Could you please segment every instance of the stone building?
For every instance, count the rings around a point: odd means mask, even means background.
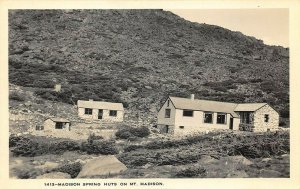
[[[89,101],[80,100],[79,99],[77,103],[78,109],[78,116],[83,119],[90,120],[97,120],[101,121],[101,120],[105,121],[114,122],[121,122],[123,121],[124,111],[123,104],[121,103],[115,103],[98,101],[94,101],[90,99]]]
[[[43,126],[36,126],[36,130],[53,131],[70,131],[71,129],[71,125],[69,120],[62,118],[52,117],[54,118],[49,118],[44,122]]]
[[[255,132],[264,131],[272,131],[278,129],[279,123],[279,114],[270,106],[266,103],[250,103],[242,104],[214,101],[194,99],[194,94],[189,98],[169,97],[160,109],[157,116],[158,122],[157,126],[162,133],[171,133],[175,134],[188,133],[218,129],[222,129],[239,130]]]

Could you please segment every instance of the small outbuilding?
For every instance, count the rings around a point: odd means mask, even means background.
[[[49,118],[46,120],[45,121],[43,125],[43,129],[41,129],[39,130],[52,131],[57,130],[70,131],[71,127],[70,129],[71,124],[70,121],[64,118],[52,117],[54,118]]]

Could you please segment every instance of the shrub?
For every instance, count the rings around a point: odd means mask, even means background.
[[[18,178],[23,179],[29,179],[37,177],[37,176],[42,174],[42,170],[37,169],[33,168],[21,168],[23,169],[19,169],[15,171]]]
[[[54,82],[50,80],[37,80],[33,81],[33,86],[37,88],[53,88],[54,86]]]
[[[262,81],[264,82],[260,83],[260,86],[261,90],[266,91],[264,92],[271,93],[276,92],[277,89],[278,91],[278,89],[275,82],[271,81]]]
[[[108,155],[117,154],[118,152],[118,151],[115,145],[114,141],[108,140],[110,141],[100,140],[95,140],[91,143],[87,142],[82,142],[81,147],[81,151],[87,152],[89,154],[99,154]]]
[[[22,136],[11,135],[10,137],[9,135],[9,147],[14,147],[19,143],[23,143],[29,140],[31,140]]]
[[[148,136],[150,133],[150,131],[148,127],[143,126],[141,127],[136,127],[138,128],[130,127],[125,127],[117,131],[115,135],[116,135],[117,138],[126,139],[137,137],[142,137],[140,138]]]
[[[55,141],[46,142],[41,140],[36,140],[38,139],[34,138],[33,139],[21,136],[10,136],[9,141],[9,147],[15,147],[10,151],[12,151],[14,155],[19,156],[19,155],[23,156],[27,156],[31,157],[44,154],[61,154],[67,151],[73,151],[80,150],[80,145],[76,142],[71,140]]]
[[[133,136],[134,136],[131,132],[127,131],[121,132],[123,131],[118,131],[121,133],[116,133],[116,136],[119,138],[124,139],[128,139]]]
[[[149,135],[150,133],[150,131],[148,127],[143,126],[139,128],[134,128],[131,132],[134,136],[141,137],[145,137]]]
[[[124,148],[125,153],[126,152],[128,152],[136,150],[141,148],[143,146],[137,145],[130,145]]]
[[[227,88],[222,86],[217,86],[212,88],[214,89],[214,90],[222,92],[227,92]]]
[[[37,147],[39,146],[38,142],[34,141],[30,139],[22,139],[24,140],[20,140],[15,144],[16,146],[12,151],[14,155],[19,156],[19,155],[32,157],[36,155],[38,155],[37,152],[39,148]]]
[[[73,163],[62,165],[62,166],[52,170],[54,171],[61,172],[69,174],[72,177],[70,178],[74,178],[78,175],[82,168],[82,165],[78,162],[74,163]]]
[[[290,111],[287,109],[283,109],[285,110],[280,111],[280,116],[284,118],[289,118],[290,116]]]
[[[25,101],[25,97],[22,95],[16,92],[13,92],[9,94],[9,99],[19,101]]]
[[[279,126],[283,127],[286,126],[286,122],[282,121],[280,121],[279,124]]]
[[[77,142],[68,140],[64,140],[66,141],[53,142],[49,144],[49,152],[52,154],[61,154],[67,151],[75,151],[80,150],[80,146]]]
[[[190,168],[186,168],[181,170],[175,174],[175,177],[183,178],[187,178],[198,177],[202,178],[206,176],[206,169],[205,169],[201,167],[188,167]]]
[[[94,140],[100,140],[104,138],[102,136],[98,136],[93,133],[91,134],[90,134],[87,140],[88,143],[91,144],[92,144]]]

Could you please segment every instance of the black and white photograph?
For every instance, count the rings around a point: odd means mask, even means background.
[[[23,9],[17,8],[7,9],[8,47],[8,126],[7,140],[9,180],[67,179],[75,182],[81,179],[91,179],[89,182],[124,179],[134,179],[139,181],[136,187],[143,186],[164,188],[164,183],[159,179],[192,179],[200,182],[207,179],[234,178],[272,178],[287,179],[291,178],[291,147],[290,94],[291,90],[290,41],[290,8],[199,9],[144,8],[94,8]]]

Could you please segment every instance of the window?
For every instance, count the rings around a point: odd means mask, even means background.
[[[226,114],[224,113],[217,113],[217,124],[226,124]]]
[[[167,103],[167,107],[169,107],[170,100],[168,100]]]
[[[171,110],[172,109],[165,109],[165,118],[170,118]]]
[[[117,115],[117,111],[115,110],[110,110],[109,112],[109,116],[116,117]]]
[[[250,124],[250,112],[240,112],[240,116],[241,122],[240,120],[241,123]]]
[[[269,122],[269,114],[265,114],[264,116],[264,120],[265,122]]]
[[[36,125],[36,130],[44,130],[44,126],[42,126],[38,125],[37,127]]]
[[[184,129],[184,126],[179,126],[180,129]]]
[[[193,117],[193,111],[191,110],[183,110],[183,116],[188,117]]]
[[[205,112],[204,115],[204,123],[213,123],[213,114],[210,112]]]
[[[92,115],[92,109],[88,108],[85,108],[85,114],[90,115]]]
[[[63,122],[56,122],[55,129],[63,129],[63,124],[64,126]]]

